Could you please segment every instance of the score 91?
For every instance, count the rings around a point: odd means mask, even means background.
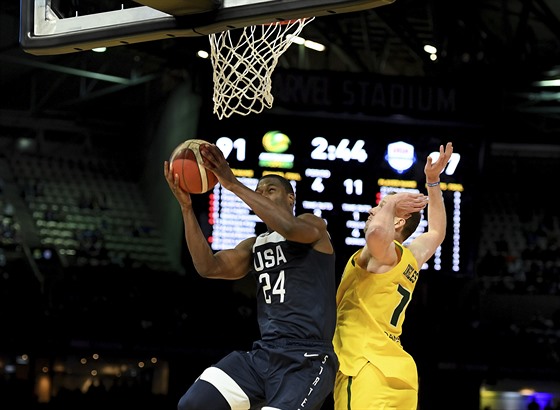
[[[216,142],[216,146],[222,151],[226,159],[230,156],[235,149],[235,159],[241,162],[246,159],[246,140],[243,138],[238,138],[234,140],[228,137],[220,137]]]

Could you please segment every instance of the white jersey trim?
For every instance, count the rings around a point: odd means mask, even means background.
[[[277,243],[282,242],[287,240],[283,236],[277,232],[273,231],[275,232],[268,233],[264,233],[258,236],[253,246],[253,251],[255,247],[269,243]]]
[[[250,402],[248,397],[238,384],[225,372],[215,367],[209,367],[203,371],[199,378],[213,385],[219,391],[229,404],[232,410],[248,410],[250,407]]]

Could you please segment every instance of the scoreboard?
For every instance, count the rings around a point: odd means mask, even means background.
[[[274,127],[267,126],[252,126],[248,132],[221,131],[196,137],[216,144],[223,152],[235,175],[249,188],[255,189],[259,178],[268,173],[279,173],[291,181],[296,195],[295,214],[312,213],[326,220],[337,256],[337,269],[340,274],[350,254],[365,245],[364,231],[369,209],[379,203],[383,196],[392,191],[406,191],[426,193],[424,169],[428,155],[439,155],[439,145],[451,141],[455,150],[441,177],[441,187],[447,212],[448,228],[445,240],[436,253],[422,268],[453,274],[468,275],[475,244],[470,239],[473,235],[472,180],[476,180],[478,151],[477,144],[430,136],[408,137],[388,132],[381,135],[361,135],[343,130],[309,131],[284,126]],[[214,251],[233,248],[242,240],[260,233],[265,229],[259,218],[237,197],[217,184],[209,193],[197,196],[196,205],[209,243]],[[423,212],[421,224],[409,241],[427,229],[427,212]]]

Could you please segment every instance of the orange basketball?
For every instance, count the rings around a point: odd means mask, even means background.
[[[209,191],[217,184],[218,180],[215,174],[205,168],[202,164],[202,158],[198,147],[204,144],[209,144],[209,142],[199,139],[190,139],[180,144],[173,152],[170,158],[171,172],[179,175],[179,187],[185,191],[192,194],[201,194]]]

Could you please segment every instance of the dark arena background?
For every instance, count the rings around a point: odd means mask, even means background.
[[[179,143],[192,137],[218,144],[237,176],[250,187],[266,172],[282,173],[295,184],[297,213],[311,212],[326,219],[337,254],[337,270],[340,274],[348,257],[363,244],[363,229],[368,209],[390,190],[425,191],[423,169],[427,156],[451,140],[455,153],[441,178],[448,219],[448,234],[437,254],[424,266],[404,324],[403,345],[416,359],[420,380],[420,410],[525,410],[533,400],[543,410],[560,410],[560,213],[556,203],[560,158],[560,99],[555,81],[560,81],[560,5],[555,1],[452,1],[397,0],[380,8],[317,18],[300,35],[326,46],[324,53],[294,43],[281,58],[272,76],[274,106],[258,114],[220,119],[212,112],[212,64],[196,52],[210,49],[207,37],[167,38],[108,47],[102,54],[89,50],[43,55],[21,48],[21,6],[36,6],[41,1],[1,2],[0,15],[0,409],[126,409],[139,407],[170,410],[202,370],[233,349],[248,349],[258,336],[254,304],[254,284],[248,279],[233,282],[205,280],[197,276],[185,246],[180,211],[163,177],[163,163]],[[193,197],[203,230],[213,250],[228,248],[263,228],[242,202],[217,185],[212,191]],[[137,7],[135,2],[54,1],[49,3],[63,20]],[[433,42],[439,51],[428,55],[421,46]],[[329,400],[322,410],[333,409]]]

